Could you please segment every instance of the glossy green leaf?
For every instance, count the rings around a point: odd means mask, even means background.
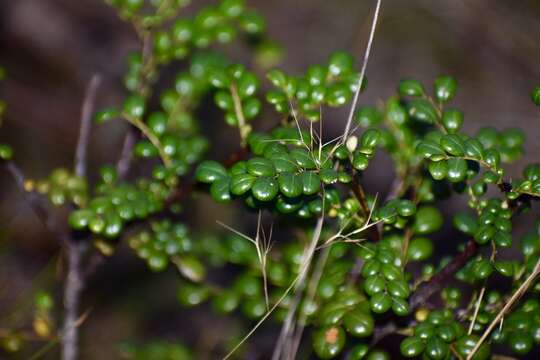
[[[282,194],[288,197],[296,197],[302,194],[303,190],[303,181],[302,177],[293,173],[288,172],[284,172],[279,175],[278,181],[279,183],[279,188]]]
[[[254,183],[251,190],[252,190],[253,196],[257,199],[261,201],[269,201],[275,198],[279,191],[279,186],[277,181],[271,178],[265,176],[261,176]]]
[[[449,76],[441,76],[434,80],[434,94],[436,99],[441,102],[447,102],[452,99],[455,95],[457,88],[457,83],[455,79]]]
[[[201,163],[197,168],[195,173],[195,177],[199,182],[208,183],[212,183],[219,179],[227,176],[227,171],[222,165],[215,161],[208,160]]]
[[[401,354],[405,357],[415,357],[421,355],[425,348],[425,342],[421,338],[414,336],[405,339],[401,342],[400,346],[400,350]]]
[[[231,180],[229,177],[223,177],[213,182],[210,188],[210,193],[213,199],[217,202],[227,202],[231,200],[230,188]]]
[[[426,100],[422,99],[414,99],[409,103],[408,108],[408,112],[411,117],[416,119],[419,121],[431,124],[437,123],[438,119],[438,115],[436,110],[430,102]]]
[[[424,88],[422,84],[417,80],[411,79],[401,80],[398,86],[398,93],[403,96],[407,96],[420,97],[425,94],[424,93]]]
[[[344,330],[341,327],[332,325],[332,326],[325,327],[316,331],[313,336],[313,348],[317,356],[322,359],[330,359],[336,357],[343,349],[345,343],[346,337]]]
[[[428,234],[434,232],[438,230],[442,227],[443,222],[443,218],[440,212],[437,208],[430,206],[425,206],[419,208],[416,214],[416,218],[413,226],[415,233],[420,234]]]
[[[447,177],[448,171],[448,165],[447,161],[443,160],[439,160],[441,161],[433,161],[429,163],[428,168],[429,171],[434,180],[442,180]]]
[[[276,171],[274,165],[271,160],[264,158],[256,157],[249,160],[246,165],[247,171],[251,174],[255,176],[260,176],[271,177],[275,175]]]
[[[432,255],[434,248],[432,241],[430,239],[422,237],[417,237],[419,238],[414,238],[410,241],[409,246],[407,250],[408,255],[408,259],[412,261],[422,261],[428,259]]]
[[[230,192],[235,195],[239,196],[245,193],[250,190],[254,183],[257,178],[250,174],[240,174],[232,176],[230,184]]]
[[[370,314],[363,311],[356,310],[347,313],[343,318],[343,324],[347,332],[356,337],[366,337],[370,336],[373,332],[374,328],[374,322],[373,318]]]
[[[458,135],[454,134],[448,134],[441,137],[440,143],[444,150],[451,155],[456,156],[461,156],[465,155],[465,144],[463,140]]]
[[[467,164],[466,160],[459,158],[451,158],[447,160],[447,179],[451,182],[459,182],[464,180],[467,174]]]

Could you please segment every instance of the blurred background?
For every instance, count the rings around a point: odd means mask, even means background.
[[[465,131],[474,131],[487,124],[501,129],[516,126],[526,129],[527,137],[525,162],[536,161],[540,155],[540,113],[529,99],[529,93],[540,81],[540,1],[479,0],[475,1],[384,0],[367,73],[369,85],[359,104],[372,104],[393,94],[398,81],[405,77],[419,78],[429,88],[434,76],[448,73],[458,78],[459,90],[453,104],[465,112]],[[84,89],[93,73],[99,72],[104,78],[98,96],[99,105],[120,104],[125,94],[122,83],[126,54],[139,46],[132,28],[117,18],[115,12],[100,0],[0,0],[0,64],[6,68],[7,80],[1,83],[0,95],[8,104],[6,118],[0,133],[0,140],[10,143],[15,149],[15,159],[29,178],[44,178],[54,167],[71,166],[79,127],[80,108]],[[153,275],[125,246],[94,275],[83,297],[83,309],[90,311],[84,327],[82,343],[82,359],[118,359],[117,345],[124,340],[146,341],[158,338],[189,343],[200,352],[198,358],[212,358],[207,348],[232,324],[208,315],[203,308],[189,315],[175,303],[176,275],[173,270],[165,275]],[[376,1],[358,0],[247,0],[248,4],[267,18],[269,36],[283,46],[284,56],[280,66],[290,73],[301,73],[311,64],[325,62],[332,51],[348,50],[361,62]],[[62,269],[57,241],[45,229],[22,199],[10,176],[4,173],[0,182],[0,328],[18,326],[29,320],[28,304],[35,289],[49,289],[59,298]],[[109,155],[118,154],[126,127],[120,122],[95,128],[91,146],[91,168],[116,161]],[[189,203],[191,227],[213,228],[218,218],[241,228],[241,208],[233,211],[212,204],[204,195]],[[220,158],[236,148],[233,131],[215,116],[205,120],[204,131],[215,144],[208,157]],[[394,175],[388,171],[389,160],[381,157],[381,166],[370,172],[365,180],[367,188],[385,193]],[[249,358],[263,358],[273,344],[272,330],[262,329],[257,350],[250,353]],[[335,112],[325,119],[327,137],[337,134],[345,122],[345,112]],[[225,52],[236,61],[248,62],[249,51],[241,47],[232,47]],[[447,212],[464,206],[462,200],[458,199],[444,207]],[[213,2],[194,0],[188,13]],[[511,165],[510,174],[520,175],[521,165]],[[57,359],[57,349],[52,349],[44,358]]]

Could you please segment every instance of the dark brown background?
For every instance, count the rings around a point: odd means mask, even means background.
[[[540,112],[529,100],[529,91],[540,82],[540,1],[481,0],[473,1],[390,0],[384,1],[368,69],[369,87],[360,100],[361,104],[373,103],[392,94],[399,79],[405,77],[420,78],[428,87],[433,78],[442,73],[453,74],[459,81],[459,93],[453,104],[466,112],[466,130],[473,131],[487,124],[500,128],[519,126],[527,130],[528,139],[526,146],[528,161],[538,160],[540,146]],[[99,104],[118,104],[123,96],[121,81],[126,53],[139,45],[130,27],[118,20],[114,12],[99,0],[0,0],[0,62],[8,71],[8,80],[0,85],[1,96],[8,102],[9,107],[0,137],[14,146],[17,161],[30,178],[45,177],[53,167],[71,166],[78,127],[79,112],[84,87],[93,73],[100,72],[105,79],[99,94]],[[125,339],[149,339],[162,336],[175,341],[180,337],[194,344],[201,340],[201,325],[208,338],[228,330],[229,325],[215,320],[210,328],[204,310],[184,321],[186,313],[178,309],[174,300],[176,275],[157,276],[148,273],[126,248],[98,274],[89,286],[84,303],[92,311],[84,329],[83,354],[85,359],[114,359],[116,342]],[[332,51],[343,49],[353,52],[360,60],[366,42],[375,1],[357,0],[248,0],[248,4],[256,8],[267,18],[270,36],[283,45],[285,52],[282,67],[291,73],[303,71],[307,65],[325,61]],[[29,314],[24,304],[35,287],[59,291],[56,242],[44,229],[21,199],[9,176],[5,174],[0,179],[0,326],[21,325]],[[94,167],[114,160],[109,156],[118,152],[125,127],[122,123],[97,128],[92,142],[91,163]],[[217,119],[204,119],[206,132],[216,143],[213,154],[224,154],[235,147],[228,139],[234,134]],[[383,166],[371,172],[367,180],[378,191],[384,192],[393,175]],[[221,207],[213,207],[216,216],[199,218],[194,210],[193,224],[214,226],[213,221],[219,217],[233,223],[236,212],[228,213]],[[345,113],[335,112],[325,119],[327,134],[334,134],[344,125]],[[228,52],[235,60],[244,61],[248,54],[243,48],[235,49]],[[211,204],[203,196],[195,205],[195,210]],[[190,12],[210,1],[195,1]],[[461,207],[463,202],[447,204],[448,209]],[[511,166],[511,173],[517,175],[521,166]]]

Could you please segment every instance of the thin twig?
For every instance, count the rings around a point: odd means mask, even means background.
[[[320,254],[309,282],[308,288],[306,294],[306,300],[309,302],[313,301],[315,297],[317,288],[319,284],[321,278],[330,252],[331,246],[324,248]],[[307,315],[305,312],[302,312],[299,319],[299,325],[294,334],[292,342],[288,351],[287,350],[288,358],[292,359],[296,358],[296,355],[298,351],[306,323]]]
[[[288,339],[291,335],[294,329],[293,321],[302,296],[301,296],[305,287],[305,280],[309,269],[320,238],[324,221],[324,215],[319,217],[311,240],[309,244],[304,251],[302,258],[302,263],[298,280],[294,289],[296,295],[294,300],[290,305],[284,322],[281,329],[277,344],[273,353],[272,359],[276,360],[280,359],[282,354],[284,354],[284,349]]]
[[[45,226],[48,229],[52,232],[56,233],[56,228],[55,230],[52,218],[38,195],[35,193],[26,191],[25,187],[26,179],[21,169],[12,161],[9,161],[5,163],[6,168],[13,178],[17,187],[22,193],[32,210],[39,219]]]
[[[77,324],[79,309],[79,302],[81,293],[84,287],[84,279],[82,273],[82,259],[86,249],[86,244],[71,242],[67,248],[68,258],[68,271],[64,293],[64,309],[65,309],[63,330],[62,343],[62,360],[74,360],[78,358],[78,353],[79,333]]]
[[[505,316],[508,311],[521,297],[527,291],[530,286],[540,274],[540,258],[536,264],[532,272],[522,284],[514,293],[487,328],[467,357],[466,360],[472,359],[474,355],[478,350],[486,339],[490,334],[493,329],[501,320]]]
[[[427,282],[420,285],[413,295],[411,296],[410,303],[411,309],[415,309],[422,304],[423,304],[434,294],[442,289],[445,285],[447,279],[454,275],[454,273],[462,267],[477,251],[477,243],[473,240],[469,240],[463,252],[454,257],[443,269],[436,274]]]
[[[377,3],[374,14],[368,42],[365,53],[362,66],[358,83],[358,87],[355,93],[345,128],[343,134],[342,139],[342,143],[346,142],[349,135],[350,128],[361,90],[364,79],[368,61],[373,41],[374,36],[379,14],[379,12],[382,0],[377,0]]]
[[[87,154],[88,144],[90,140],[91,125],[92,121],[92,116],[97,90],[101,81],[101,76],[98,74],[94,74],[86,89],[83,103],[81,111],[80,129],[79,138],[77,145],[75,157],[75,174],[80,177],[86,177]]]
[[[124,179],[127,175],[131,166],[133,155],[133,148],[136,142],[137,135],[136,131],[134,127],[130,126],[126,133],[122,147],[121,153],[116,165],[116,169],[118,174],[118,179]]]
[[[87,239],[77,239],[72,235],[66,243],[65,249],[67,253],[67,263],[68,269],[64,291],[64,321],[62,333],[62,360],[74,360],[78,359],[79,345],[78,317],[81,293],[84,287],[85,280],[82,265],[82,261],[88,248],[88,244]],[[99,82],[99,77],[94,76],[91,81],[86,91],[81,113],[80,134],[77,145],[75,169],[77,176],[85,176],[87,163],[86,158],[87,149],[89,142],[91,123],[91,116],[95,103],[95,95]]]
[[[242,108],[241,100],[235,85],[231,85],[230,88],[234,106],[235,115],[238,122],[239,133],[241,138],[241,144],[244,148],[246,141],[246,139],[250,131],[250,127],[246,123]]]
[[[257,323],[228,354],[226,354],[223,360],[229,359],[242,345],[268,318],[273,312],[285,299],[288,296],[289,292],[295,288],[299,281],[304,278],[309,268],[310,262],[303,262],[299,272],[295,279],[291,283],[288,288],[284,291],[282,295],[276,302]],[[324,221],[324,216],[320,216],[317,221],[312,238],[311,243],[315,244],[319,241],[321,234]]]

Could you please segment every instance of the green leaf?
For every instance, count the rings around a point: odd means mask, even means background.
[[[384,292],[386,283],[383,277],[379,275],[375,275],[366,278],[364,284],[364,290],[368,295],[372,296],[378,293]]]
[[[126,114],[132,118],[139,119],[143,116],[146,108],[146,106],[144,98],[138,95],[133,95],[128,97],[124,103],[124,107],[123,110]]]
[[[94,121],[97,123],[103,123],[120,116],[120,113],[117,108],[111,107],[100,110],[100,111],[96,112],[96,113],[94,117]]]
[[[373,126],[379,124],[382,119],[382,115],[380,111],[376,107],[372,106],[362,106],[358,111],[355,116],[355,120],[360,126],[365,127]]]
[[[474,238],[477,243],[481,244],[485,244],[491,240],[495,234],[496,230],[495,229],[492,225],[482,225],[477,228],[477,229],[474,235]]]
[[[476,261],[473,265],[473,271],[477,279],[481,279],[482,280],[487,278],[491,275],[493,271],[493,267],[490,261],[484,259],[482,260]]]
[[[416,150],[418,154],[426,158],[430,158],[435,161],[445,158],[446,154],[443,148],[437,143],[431,140],[424,139],[417,145]]]
[[[369,164],[369,159],[367,155],[359,152],[356,152],[354,155],[352,164],[355,169],[361,171],[366,170]]]
[[[313,336],[313,348],[315,353],[319,358],[324,359],[330,359],[336,357],[343,349],[345,343],[346,337],[344,330],[340,326],[331,325],[316,331]]]
[[[348,72],[352,71],[353,66],[354,62],[352,57],[349,53],[343,52],[337,52],[332,54],[329,61],[328,70],[329,74],[333,76],[338,76]]]
[[[178,269],[182,275],[191,281],[196,282],[200,282],[205,279],[206,271],[203,264],[197,259],[191,256],[181,256],[174,261],[178,268]]]
[[[438,116],[437,111],[429,101],[422,99],[414,99],[409,103],[408,108],[409,115],[419,121],[424,122],[429,124],[433,124],[437,122]]]
[[[441,161],[433,161],[429,163],[428,168],[429,171],[434,180],[442,180],[447,176],[448,172],[448,166],[447,161],[443,160],[439,160]]]
[[[315,169],[317,165],[316,165],[312,155],[305,149],[293,149],[290,153],[291,156],[298,166],[299,166],[304,169],[308,170]]]
[[[493,239],[496,245],[502,247],[510,247],[512,244],[512,237],[510,233],[505,231],[497,231],[494,236]]]
[[[277,173],[288,172],[296,172],[297,170],[297,165],[293,157],[290,155],[286,153],[280,153],[274,155],[270,157],[271,162],[272,161]]]
[[[407,122],[408,118],[408,114],[406,109],[401,105],[399,101],[396,97],[391,97],[387,102],[385,108],[385,114],[389,121],[399,126]]]
[[[455,215],[453,219],[453,223],[454,227],[465,234],[472,235],[476,232],[478,225],[475,219],[471,215],[462,212]]]
[[[475,347],[479,340],[479,336],[475,335],[467,335],[460,338],[455,344],[455,348],[458,354],[463,358],[467,358],[472,351]],[[472,360],[487,360],[490,356],[491,352],[488,343],[484,342],[472,358]]]
[[[438,360],[442,360],[447,358],[450,350],[448,345],[442,339],[438,337],[433,337],[428,339],[426,345],[425,353],[429,359]]]
[[[476,139],[473,138],[469,139],[465,142],[465,149],[466,155],[475,159],[482,160],[484,157],[484,148],[481,142]]]
[[[465,144],[463,140],[459,136],[455,134],[448,134],[441,137],[440,143],[444,150],[448,153],[454,156],[463,156],[465,153]]]
[[[227,290],[215,296],[212,302],[212,306],[215,311],[221,314],[226,314],[230,313],[236,309],[239,305],[240,301],[238,294],[233,291]]]
[[[259,156],[263,154],[265,149],[270,143],[272,139],[270,135],[263,133],[251,133],[248,137],[247,141],[253,154]]]
[[[208,75],[208,79],[211,84],[215,87],[220,89],[224,89],[228,88],[231,84],[231,80],[227,72],[222,68],[217,68],[217,67],[210,70]]]
[[[405,299],[397,297],[393,297],[395,298],[392,298],[392,309],[395,314],[399,316],[405,316],[409,315],[410,311],[410,307],[408,303]]]
[[[451,158],[447,160],[448,173],[447,171],[447,179],[451,182],[459,182],[465,179],[467,172],[467,164],[466,160],[459,158]]]
[[[498,151],[494,149],[489,149],[485,151],[485,156],[484,158],[486,163],[495,169],[499,167],[501,159],[500,155]]]
[[[354,310],[347,313],[343,318],[343,324],[347,332],[354,336],[359,338],[366,337],[370,336],[373,332],[374,328],[374,321],[372,316],[364,311],[358,310]]]
[[[376,314],[381,314],[387,312],[392,306],[392,298],[384,292],[380,292],[371,297],[370,302],[371,310]]]
[[[401,80],[398,86],[398,93],[402,96],[407,96],[420,97],[425,94],[424,93],[424,88],[422,84],[418,80],[410,79]]]
[[[275,175],[276,170],[271,160],[264,158],[256,157],[249,160],[246,165],[247,167],[247,171],[251,174],[257,176],[261,176],[270,177]]]
[[[240,98],[244,99],[248,97],[253,96],[257,90],[259,85],[257,77],[253,74],[249,72],[244,72],[240,78],[237,83],[237,87]]]
[[[434,94],[436,99],[441,102],[447,102],[452,99],[455,95],[457,88],[457,83],[455,79],[449,76],[441,76],[434,80]]]
[[[321,180],[326,184],[332,184],[338,181],[338,172],[335,170],[331,168],[326,168],[321,170],[319,174]]]
[[[227,202],[231,200],[230,189],[230,177],[223,177],[213,182],[210,188],[210,193],[213,199],[217,202]]]
[[[514,270],[514,266],[512,262],[502,261],[496,261],[494,264],[495,269],[501,274],[504,276],[510,277],[513,276]]]
[[[432,254],[434,249],[432,241],[430,239],[422,237],[412,239],[407,250],[407,255],[409,260],[414,261],[420,261],[427,260]]]
[[[321,185],[321,181],[319,176],[316,172],[306,171],[308,172],[303,172],[301,175],[302,181],[302,185],[303,193],[307,195],[312,195],[316,193],[320,190]]]
[[[362,148],[366,148],[371,149],[378,145],[379,141],[380,141],[381,135],[380,131],[376,129],[368,129],[362,134],[360,142]]]
[[[415,233],[420,234],[428,234],[434,232],[438,230],[442,227],[443,221],[442,215],[438,209],[434,207],[430,206],[425,206],[419,208],[416,214],[416,218],[413,226]]]
[[[302,177],[289,172],[284,172],[280,174],[278,179],[279,185],[280,190],[282,194],[288,197],[296,197],[302,194],[303,190],[303,186]]]
[[[443,112],[442,118],[442,122],[445,129],[450,133],[455,133],[460,130],[464,121],[464,116],[462,112],[456,109],[448,109]]]
[[[202,285],[181,284],[179,288],[177,293],[177,297],[180,303],[185,306],[195,306],[200,304],[203,302],[209,297],[210,293],[208,288]]]
[[[251,190],[252,190],[253,196],[257,199],[261,201],[269,201],[275,198],[279,191],[279,186],[277,181],[269,177],[261,176],[254,183]]]
[[[423,340],[417,336],[413,336],[405,339],[401,342],[400,346],[400,350],[401,354],[405,357],[415,357],[419,356],[423,352],[425,348],[425,344]]]
[[[219,163],[215,161],[208,160],[201,163],[197,168],[195,173],[195,177],[197,181],[205,183],[212,183],[219,179],[227,176],[227,172],[225,168]]]
[[[234,104],[233,99],[231,95],[228,91],[222,90],[215,93],[214,100],[217,106],[223,110],[230,111],[234,110]]]
[[[268,80],[276,87],[281,89],[286,86],[287,80],[287,75],[285,75],[282,71],[277,69],[272,69],[274,70],[269,71],[266,76],[267,76]]]
[[[387,283],[387,290],[390,295],[394,297],[405,298],[409,296],[410,292],[409,287],[406,281],[404,280],[392,280]]]
[[[230,185],[230,189],[231,193],[238,196],[242,195],[251,189],[252,186],[256,179],[256,177],[250,174],[240,174],[232,176]]]

